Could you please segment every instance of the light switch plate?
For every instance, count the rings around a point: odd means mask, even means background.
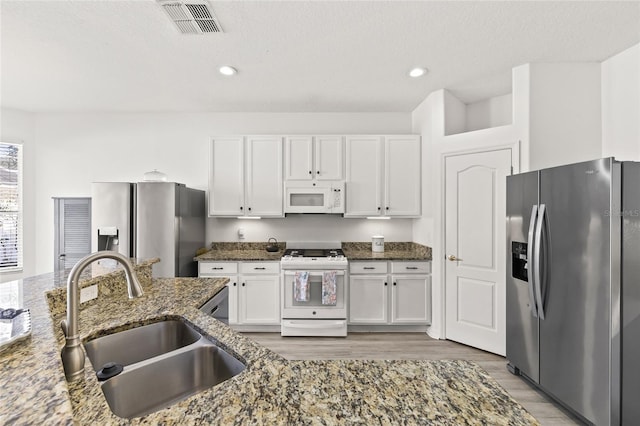
[[[88,301],[92,300],[98,297],[98,285],[96,284],[91,286],[83,288],[80,291],[80,303],[84,303]]]

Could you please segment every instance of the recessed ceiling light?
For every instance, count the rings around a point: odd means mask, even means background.
[[[219,67],[219,72],[224,75],[227,76],[231,76],[236,74],[237,72],[237,70],[233,67],[226,65]]]
[[[419,67],[415,67],[417,68],[413,68],[409,73],[409,77],[410,76],[415,78],[420,77],[426,74],[428,70],[425,68]]]

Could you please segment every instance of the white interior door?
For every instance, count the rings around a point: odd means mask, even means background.
[[[505,354],[506,341],[505,272],[505,255],[506,176],[511,173],[512,159],[511,149],[498,150],[445,157],[445,328],[446,338],[501,355]]]

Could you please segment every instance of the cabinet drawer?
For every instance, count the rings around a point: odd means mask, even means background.
[[[388,267],[387,262],[350,262],[350,274],[370,274],[387,273]]]
[[[240,262],[240,269],[241,273],[246,274],[279,274],[280,270],[280,266],[279,262]]]
[[[396,274],[419,273],[431,273],[431,262],[406,261],[408,262],[393,262],[391,267],[392,273]]]
[[[200,261],[199,264],[199,275],[215,275],[217,276],[222,275],[237,274],[237,262],[204,262]]]

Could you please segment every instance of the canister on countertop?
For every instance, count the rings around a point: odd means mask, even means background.
[[[372,252],[384,252],[384,236],[372,236]]]

